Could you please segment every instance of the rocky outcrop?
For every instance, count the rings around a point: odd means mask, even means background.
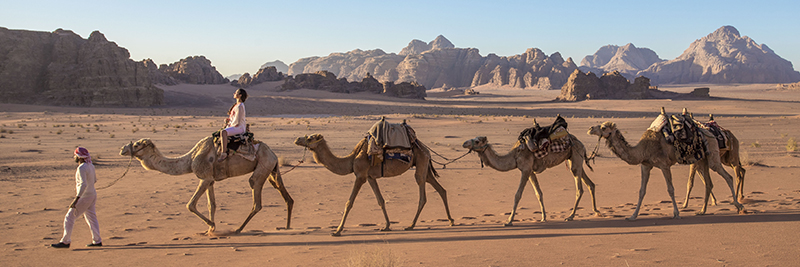
[[[585,72],[590,72],[603,73],[617,71],[630,80],[634,78],[639,71],[646,69],[652,64],[664,61],[653,51],[647,48],[636,48],[633,44],[629,43],[624,46],[609,45],[601,47],[595,54],[587,56],[581,61],[580,69]]]
[[[623,76],[618,72],[605,73],[600,78],[591,72],[585,73],[577,69],[572,72],[567,82],[561,89],[561,93],[556,100],[561,101],[581,101],[589,99],[638,99],[651,98],[655,96],[651,91],[649,79],[643,76],[637,77],[632,84]]]
[[[786,84],[777,84],[776,87],[777,90],[800,90],[800,82],[796,83]]]
[[[168,65],[162,65],[159,67],[159,71],[183,83],[196,84],[222,84],[230,82],[218,72],[215,67],[211,65],[211,61],[203,56],[190,56]]]
[[[100,31],[92,32],[88,39],[84,39],[71,31],[59,29],[53,32],[40,32],[20,30],[11,30],[0,27],[0,101],[12,103],[87,106],[114,106],[139,107],[163,105],[163,90],[154,87],[149,78],[149,71],[145,63],[131,60],[129,52],[113,42],[109,42]]]
[[[370,72],[378,80],[416,82],[428,88],[451,88],[475,86],[487,84],[525,88],[549,89],[560,88],[565,82],[571,72],[578,67],[570,59],[564,60],[558,52],[548,56],[538,49],[530,49],[524,54],[508,57],[499,57],[493,54],[486,57],[481,56],[478,49],[470,48],[457,48],[443,36],[439,36],[429,43],[413,39],[399,54],[387,53],[379,49],[365,51],[357,49],[346,53],[333,53],[325,57],[313,57],[300,59],[289,66],[289,75],[314,72],[324,70],[351,81],[357,81]]]
[[[288,73],[289,71],[289,66],[280,60],[276,60],[274,61],[268,62],[261,65],[260,69],[263,69],[271,66],[275,67],[278,72],[284,73]]]
[[[176,85],[180,83],[179,81],[163,72],[159,70],[155,63],[152,59],[145,59],[143,62],[147,68],[151,82],[154,84],[172,85]],[[162,67],[166,67],[163,64]]]
[[[530,48],[524,54],[507,57],[500,57],[493,54],[489,54],[482,65],[473,76],[471,86],[477,86],[487,84],[498,86],[509,86],[530,89],[542,89],[546,90],[559,88],[566,83],[569,76],[577,67],[570,57],[565,61],[558,52],[548,56],[543,53],[540,49],[534,48]]]
[[[757,43],[747,36],[740,36],[738,30],[731,26],[723,26],[707,36],[695,41],[677,58],[669,61],[656,63],[637,73],[651,78],[655,84],[678,83],[789,83],[800,81],[800,72],[795,71],[791,63],[779,56],[766,45]]]
[[[305,89],[322,90],[331,92],[344,93],[370,92],[382,94],[395,97],[406,98],[424,99],[426,96],[426,88],[415,82],[403,82],[396,84],[393,82],[380,82],[368,73],[364,77],[361,82],[349,82],[344,78],[337,78],[333,73],[326,71],[320,71],[313,73],[300,74],[293,76],[289,76],[282,86],[283,90]]]
[[[246,73],[239,77],[240,78],[229,83],[234,86],[245,87],[245,88],[250,86],[255,85],[266,82],[273,81],[279,81],[284,79],[283,73],[277,71],[275,66],[269,66],[261,69],[251,78],[249,73]]]

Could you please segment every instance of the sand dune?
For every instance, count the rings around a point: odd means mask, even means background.
[[[246,104],[252,132],[292,165],[303,157],[303,149],[291,143],[296,137],[314,133],[323,134],[336,155],[347,155],[381,115],[393,122],[409,121],[420,139],[437,152],[451,159],[468,152],[460,144],[478,135],[487,136],[498,151],[509,151],[520,131],[531,125],[532,119],[549,124],[558,113],[567,118],[570,131],[591,150],[599,143],[586,133],[589,127],[610,120],[615,122],[631,144],[636,142],[662,106],[675,114],[685,107],[701,118],[713,112],[718,123],[738,135],[747,169],[745,209],[749,212],[741,216],[730,203],[730,191],[720,176],[712,174],[719,206],[710,206],[706,216],[694,215],[701,207],[702,187],[698,180],[689,207],[681,211],[682,219],[670,219],[672,210],[661,173],[654,170],[638,221],[624,221],[634,210],[640,182],[640,168],[620,161],[601,143],[600,154],[588,175],[597,185],[597,202],[603,217],[592,216],[588,194],[582,199],[574,222],[564,222],[575,199],[575,184],[567,168],[558,166],[538,174],[549,219],[544,224],[532,187],[527,184],[513,228],[501,226],[509,214],[519,179],[519,171],[500,172],[482,167],[476,155],[469,155],[445,168],[437,166],[457,226],[448,226],[441,199],[432,187],[426,186],[427,202],[414,231],[404,231],[417,209],[418,191],[412,173],[378,180],[386,202],[393,231],[381,232],[383,217],[371,189],[362,188],[341,237],[330,237],[330,232],[338,225],[355,176],[333,174],[306,155],[305,162],[282,177],[295,202],[291,229],[285,230],[285,205],[277,192],[267,187],[263,193],[264,208],[239,235],[223,235],[239,226],[252,206],[247,176],[232,178],[215,184],[218,208],[216,216],[219,236],[205,236],[206,225],[184,208],[199,180],[191,174],[175,176],[144,170],[135,160],[126,176],[112,187],[98,191],[98,215],[105,246],[100,249],[83,248],[91,239],[83,221],[76,223],[72,249],[59,250],[46,247],[60,238],[64,213],[74,194],[74,170],[71,152],[78,145],[87,147],[94,154],[100,188],[124,173],[130,159],[118,155],[120,147],[132,140],[149,137],[167,157],[185,153],[199,140],[221,127],[226,108],[232,103],[232,86],[165,86],[165,108],[83,108],[0,104],[0,166],[0,214],[3,264],[10,266],[70,263],[110,265],[229,264],[288,266],[344,266],[350,261],[376,257],[402,265],[454,266],[577,265],[629,266],[675,265],[776,266],[795,265],[800,229],[800,152],[786,150],[792,140],[800,139],[800,91],[774,91],[774,85],[709,85],[714,101],[679,100],[594,100],[575,103],[550,102],[558,92],[481,87],[479,95],[467,96],[432,93],[426,101],[397,99],[369,94],[338,94],[308,90],[279,92],[272,83],[249,89],[251,97]],[[672,168],[676,199],[683,200],[689,166],[679,165]],[[688,91],[701,85],[685,85],[659,89]],[[197,207],[206,214],[206,201],[203,197]]]

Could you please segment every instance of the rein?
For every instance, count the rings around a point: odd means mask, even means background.
[[[133,147],[133,143],[131,140],[129,144],[130,145],[131,155],[128,165],[124,173],[118,178],[113,181],[108,185],[103,187],[97,188],[95,189],[98,190],[107,189],[115,184],[120,180],[127,174],[130,169],[134,156]]]
[[[280,175],[283,175],[293,170],[303,163],[304,163],[306,157],[306,153],[308,150],[307,146],[306,148],[305,146],[302,159],[298,161],[298,163],[288,170],[284,172],[280,173]]]
[[[416,139],[416,143],[420,144],[421,146],[425,148],[429,151],[447,161],[446,163],[442,163],[437,161],[432,158],[431,159],[432,162],[439,164],[443,166],[444,167],[441,168],[446,169],[446,165],[454,162],[458,160],[459,160],[472,152],[472,150],[470,150],[464,154],[458,157],[451,160],[444,156],[438,153],[420,141]]]
[[[600,136],[599,135],[597,144],[596,146],[590,155],[586,160],[588,163],[588,161],[592,161],[592,163],[595,163],[595,159],[598,154],[599,150],[599,147],[601,142],[602,136]]]

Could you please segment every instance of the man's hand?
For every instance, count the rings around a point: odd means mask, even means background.
[[[69,206],[69,208],[75,208],[78,201],[80,197],[78,196],[76,196],[72,203]]]

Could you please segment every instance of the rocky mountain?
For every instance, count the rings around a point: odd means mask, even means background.
[[[580,69],[585,72],[604,73],[618,71],[624,76],[629,79],[633,79],[639,71],[646,69],[652,64],[664,61],[653,51],[647,48],[637,48],[631,42],[623,46],[609,45],[601,47],[595,54],[586,56],[581,62]]]
[[[94,30],[86,40],[71,31],[59,29],[52,32],[41,32],[21,30],[11,30],[0,27],[0,98],[2,102],[37,104],[84,106],[115,106],[138,107],[163,105],[163,91],[153,86],[149,77],[149,71],[145,63],[131,60],[129,52],[115,43],[108,41],[102,33]]]
[[[578,67],[570,59],[564,60],[558,52],[548,57],[541,50],[533,48],[522,54],[509,57],[501,57],[491,54],[486,57],[481,56],[477,48],[457,48],[443,36],[439,36],[434,40],[428,43],[418,40],[412,40],[399,54],[387,53],[379,49],[366,51],[358,49],[343,53],[333,53],[325,57],[311,57],[301,59],[289,65],[289,75],[328,71],[339,77],[352,81],[360,80],[368,74],[380,80],[404,82],[416,82],[428,88],[443,88],[475,86],[489,84],[522,88],[557,89],[563,85],[571,72]]]
[[[368,74],[359,82],[349,82],[343,78],[337,78],[333,73],[326,71],[319,71],[315,73],[306,73],[288,77],[282,86],[282,90],[307,89],[322,90],[331,92],[344,93],[369,92],[395,97],[404,98],[424,99],[427,95],[425,87],[415,82],[407,82],[395,83],[390,81],[380,82],[372,76]]]
[[[261,65],[260,69],[264,69],[264,68],[272,66],[275,67],[278,72],[287,73],[289,72],[289,66],[280,60],[276,60],[274,61],[268,62]]]
[[[656,63],[636,74],[648,77],[656,84],[675,83],[790,83],[800,81],[800,72],[795,71],[791,63],[779,56],[766,45],[757,43],[747,36],[741,36],[738,30],[731,26],[723,26],[712,33],[694,42],[678,57],[672,60]]]
[[[218,72],[215,67],[211,65],[211,61],[203,56],[190,56],[168,65],[162,64],[158,69],[159,71],[183,83],[196,84],[222,84],[230,82]]]
[[[259,70],[255,75],[251,77],[249,73],[245,73],[236,80],[230,82],[230,84],[234,86],[245,87],[245,88],[250,86],[270,81],[280,81],[284,79],[284,74],[277,71],[276,67],[272,66],[268,66]]]
[[[632,83],[617,71],[605,73],[599,78],[593,72],[585,73],[576,68],[571,74],[567,82],[561,89],[561,93],[556,100],[561,101],[581,101],[589,99],[642,99],[651,98],[650,81],[648,78],[640,76]]]

